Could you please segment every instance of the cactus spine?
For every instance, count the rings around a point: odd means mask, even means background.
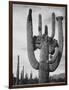
[[[58,22],[58,43],[57,40],[54,39],[55,31],[55,13],[52,13],[52,34],[50,38],[48,35],[48,28],[46,24],[45,27],[45,32],[42,36],[42,18],[40,14],[39,15],[39,23],[38,27],[39,35],[35,37],[37,38],[35,40],[33,44],[34,37],[33,36],[33,32],[32,17],[32,11],[30,8],[27,20],[27,43],[28,55],[30,63],[32,66],[34,68],[38,70],[39,70],[39,83],[45,83],[49,82],[49,72],[51,72],[55,71],[58,66],[61,59],[63,48],[63,36],[62,21],[63,17],[60,16],[56,18]],[[36,49],[35,47],[35,50],[38,48],[40,49],[40,58],[39,62],[37,61],[34,54],[34,46],[37,47]],[[48,60],[51,58],[49,58],[49,54],[52,55],[53,55],[51,59],[52,60]]]
[[[19,55],[18,57],[17,68],[17,73],[16,84],[17,86],[19,83]]]

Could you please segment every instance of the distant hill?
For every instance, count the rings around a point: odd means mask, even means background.
[[[63,73],[59,73],[61,74],[56,74],[52,76],[51,77],[55,79],[61,78],[64,79],[65,78],[65,74]]]
[[[65,74],[63,73],[59,74],[56,74],[52,76],[51,75],[49,81],[52,82],[52,81],[55,82],[64,82],[65,80]]]

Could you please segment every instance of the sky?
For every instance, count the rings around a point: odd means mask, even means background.
[[[55,12],[56,17],[59,16],[63,16],[64,20],[63,18],[63,31],[64,41],[63,52],[61,61],[58,67],[55,71],[50,73],[50,75],[58,74],[60,73],[64,73],[65,71],[65,8],[63,7],[59,7],[43,6],[37,6],[33,5],[35,6],[29,5],[17,4],[13,4],[13,72],[14,76],[16,76],[17,66],[17,57],[19,54],[20,69],[20,74],[24,65],[24,71],[25,73],[23,74],[28,73],[29,76],[31,72],[33,73],[33,77],[37,77],[36,76],[38,77],[38,70],[36,70],[33,68],[32,67],[30,64],[27,52],[27,31],[26,33],[27,29],[26,31],[27,27],[27,18],[30,7],[32,9],[32,13],[33,27],[33,33],[34,35],[38,35],[38,15],[41,14],[42,16],[42,33],[44,33],[44,28],[46,24],[48,27],[48,33],[49,37],[51,34],[52,20],[51,22],[52,13]],[[55,36],[54,38],[58,40],[58,29],[57,22],[56,20],[56,25]],[[39,58],[40,50],[37,49],[34,53],[35,53],[36,58],[39,62]]]

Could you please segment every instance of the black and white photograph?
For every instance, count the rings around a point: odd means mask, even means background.
[[[45,85],[45,86],[52,85],[65,85],[67,81],[67,60],[67,41],[66,37],[67,33],[67,28],[66,24],[67,22],[66,17],[67,13],[66,8],[67,10],[67,6],[62,4],[63,5],[53,4],[55,5],[50,4],[42,5],[44,4],[34,3],[32,4],[31,2],[26,4],[26,2],[24,3],[11,3],[13,4],[9,7],[12,8],[12,11],[9,11],[12,13],[10,17],[12,17],[13,18],[9,21],[11,22],[10,25],[12,27],[10,32],[12,32],[12,35],[10,36],[12,41],[12,48],[10,47],[12,51],[12,55],[10,55],[11,61],[9,60],[10,66],[11,69],[9,70],[12,72],[9,72],[11,77],[8,78],[13,78],[10,80],[14,81],[12,83],[12,87],[36,86]]]

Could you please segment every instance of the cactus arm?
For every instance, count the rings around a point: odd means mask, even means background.
[[[49,71],[51,72],[55,71],[59,64],[61,59],[62,54],[59,49],[58,51],[57,49],[57,52],[56,57],[55,57],[53,62],[49,64]]]
[[[58,49],[56,59],[54,63],[50,64],[49,63],[49,68],[50,72],[51,72],[55,71],[59,64],[62,56],[63,48],[63,34],[62,23],[63,17],[60,16],[56,18],[58,22],[58,37],[59,49],[58,47],[57,51]]]
[[[39,15],[39,19],[38,22],[39,20],[38,28],[39,36],[42,36],[42,17],[40,13]]]
[[[32,10],[30,8],[29,13],[27,20],[27,45],[28,55],[30,63],[31,64],[33,68],[38,69],[39,69],[39,64],[35,57],[34,53],[33,42],[33,34],[32,27],[33,29],[32,24]]]
[[[41,43],[42,31],[42,17],[40,13],[39,15],[39,19],[38,22],[39,20],[38,25],[38,31],[39,35],[38,36],[34,36],[33,39],[33,44],[34,50],[38,49],[36,48],[41,49]]]
[[[61,16],[59,16],[56,18],[58,22],[58,37],[59,49],[62,54],[63,48],[63,30],[62,23],[63,17]]]
[[[55,53],[52,57],[50,61],[46,62],[49,64],[53,64],[55,62],[58,55],[58,51],[59,53],[58,48],[56,48]]]
[[[55,32],[55,13],[52,13],[52,31],[51,38],[54,38]]]

